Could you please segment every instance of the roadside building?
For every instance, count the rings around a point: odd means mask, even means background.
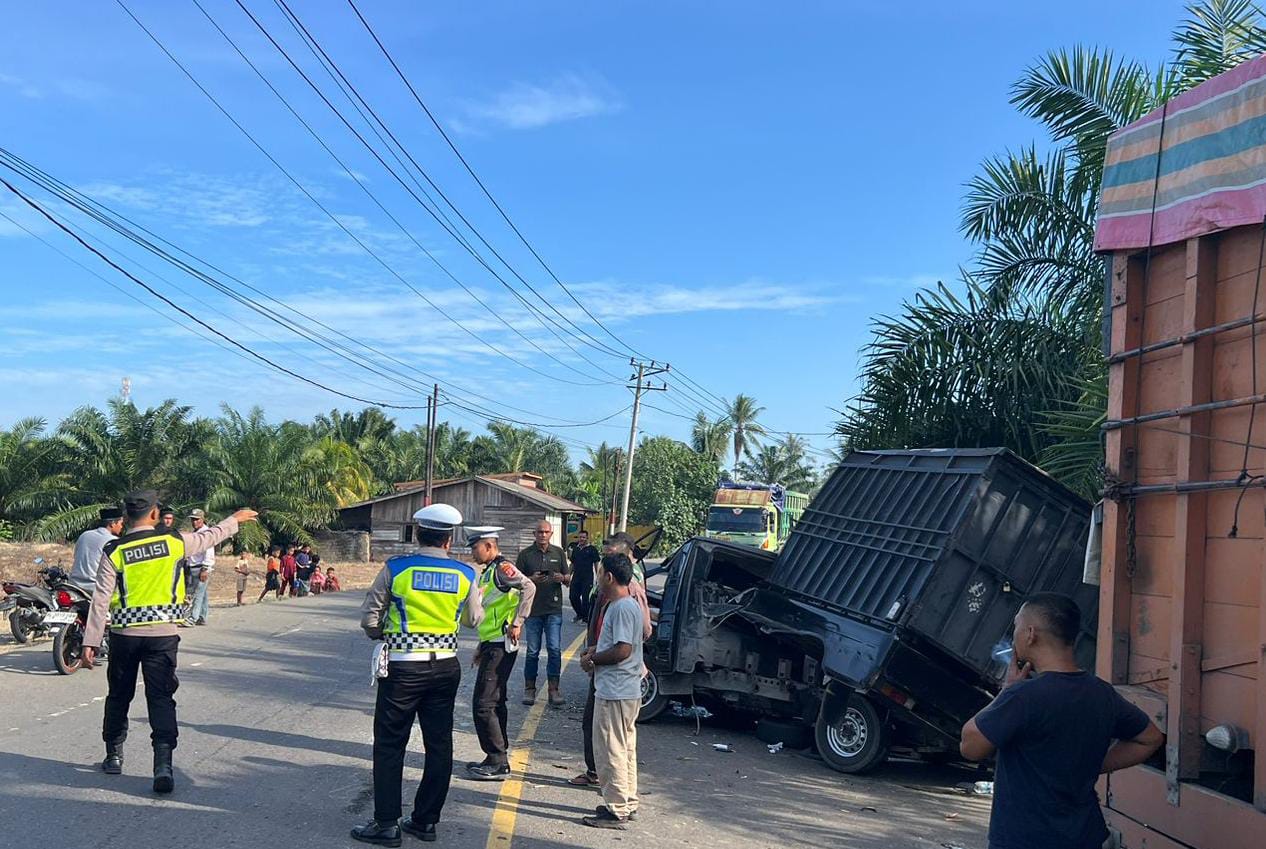
[[[462,513],[466,526],[502,526],[500,549],[512,561],[520,550],[532,545],[534,526],[545,519],[554,527],[553,545],[565,545],[563,533],[569,522],[575,524],[595,512],[576,503],[545,491],[541,476],[529,472],[472,476],[434,481],[432,502],[450,504]],[[343,530],[368,532],[370,536],[370,559],[377,561],[415,550],[413,515],[425,503],[425,485],[420,480],[395,484],[396,492],[346,506],[339,511],[339,522]]]

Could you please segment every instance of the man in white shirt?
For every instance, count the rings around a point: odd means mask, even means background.
[[[123,510],[118,507],[105,507],[99,511],[100,526],[86,531],[76,540],[73,564],[68,580],[89,594],[93,592],[96,584],[97,572],[102,560],[102,552],[105,545],[111,540],[118,537],[124,525]]]
[[[186,627],[194,625],[206,625],[209,612],[209,581],[215,566],[215,547],[209,547],[202,551],[187,558],[193,592],[189,616],[182,625]],[[206,525],[204,511],[200,509],[193,509],[189,516],[194,534],[198,534]]]

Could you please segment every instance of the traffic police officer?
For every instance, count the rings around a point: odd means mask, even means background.
[[[92,668],[108,621],[111,630],[109,663],[107,671],[108,693],[104,705],[103,738],[107,750],[101,769],[109,775],[123,772],[123,744],[127,736],[127,712],[135,692],[138,669],[143,674],[154,755],[154,792],[169,793],[174,789],[172,753],[177,741],[176,705],[173,696],[178,686],[176,673],[179,638],[176,624],[183,616],[185,590],[181,574],[181,560],[207,550],[236,534],[240,523],[252,521],[258,514],[245,508],[215,525],[190,534],[159,526],[159,499],[153,490],[130,493],[124,500],[128,531],[104,545],[84,637],[83,664]]]
[[[468,527],[467,542],[476,564],[484,567],[477,582],[484,613],[483,621],[478,626],[480,644],[474,659],[478,670],[472,701],[474,725],[486,759],[466,764],[468,777],[477,780],[503,780],[509,775],[507,721],[507,688],[518,654],[506,644],[517,644],[524,619],[530,611],[536,590],[535,584],[499,553],[499,527]]]
[[[457,653],[457,635],[462,617],[476,627],[484,617],[473,568],[449,557],[454,528],[463,521],[460,512],[447,504],[433,504],[415,512],[419,552],[388,559],[370,589],[362,608],[362,627],[371,639],[384,639],[389,653],[387,677],[378,679],[373,748],[374,819],[351,830],[351,836],[360,842],[399,847],[402,829],[426,841],[436,841],[436,826],[449,790],[453,757],[453,713],[461,673]],[[420,723],[426,757],[423,777],[416,794],[411,816],[402,823],[401,786],[405,753],[414,721]]]

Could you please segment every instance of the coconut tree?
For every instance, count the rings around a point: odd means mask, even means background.
[[[1174,62],[1155,71],[1100,48],[1053,51],[1026,70],[1012,89],[1012,104],[1045,127],[1055,148],[1041,157],[1031,147],[986,160],[979,175],[968,183],[962,218],[962,231],[980,246],[973,266],[964,276],[962,296],[943,286],[923,292],[903,306],[900,317],[876,320],[873,341],[864,351],[861,392],[836,428],[847,447],[1008,445],[1030,459],[1048,461],[1057,474],[1084,493],[1095,490],[1103,459],[1097,436],[1089,431],[1106,409],[1105,368],[1099,348],[1104,266],[1093,250],[1094,218],[1108,136],[1177,94],[1265,50],[1266,34],[1257,7],[1244,0],[1208,0],[1187,6],[1187,17],[1174,32]]]
[[[693,421],[691,433],[691,447],[697,452],[715,461],[720,465],[728,451],[728,444],[733,433],[733,426],[727,417],[712,419],[703,411],[699,411]]]
[[[789,435],[783,442],[762,445],[741,465],[739,471],[748,480],[770,483],[780,483],[789,489],[801,491],[813,488],[814,472],[812,466],[806,461],[803,442],[794,435]]]
[[[113,398],[104,411],[91,407],[80,407],[59,425],[57,437],[63,445],[65,468],[74,487],[65,506],[37,522],[37,534],[43,539],[68,539],[96,523],[100,508],[118,505],[125,494],[136,489],[154,489],[169,499],[185,488],[178,473],[188,459],[202,451],[204,431],[191,423],[189,408],[169,399],[156,407],[140,410],[128,401]]]
[[[259,522],[243,526],[239,539],[241,546],[261,551],[274,540],[311,542],[310,532],[329,523],[339,503],[338,484],[331,486],[332,481],[346,480],[338,468],[347,458],[332,455],[313,444],[306,428],[269,424],[258,406],[244,415],[224,405],[222,417],[216,422],[217,436],[207,453],[216,482],[207,499],[207,509],[217,513],[227,513],[240,507],[248,507],[259,511]]]
[[[19,527],[41,515],[54,510],[68,499],[72,491],[69,477],[61,467],[60,456],[61,442],[45,436],[46,422],[38,417],[18,420],[9,430],[0,430],[0,523],[6,523],[11,527]]]
[[[732,430],[734,465],[736,469],[744,456],[757,441],[756,437],[763,436],[766,432],[757,420],[760,414],[764,412],[765,408],[757,405],[755,398],[739,393],[728,406],[727,419]]]

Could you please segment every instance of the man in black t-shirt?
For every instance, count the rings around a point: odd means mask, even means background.
[[[1108,835],[1094,785],[1099,775],[1144,763],[1165,739],[1144,713],[1121,697],[1111,685],[1078,668],[1073,649],[1080,630],[1081,612],[1072,599],[1054,592],[1031,595],[1014,618],[1014,652],[1004,689],[991,704],[965,723],[959,750],[969,760],[982,760],[996,754],[997,758],[988,849],[1099,849]]]
[[[597,548],[590,544],[588,532],[581,529],[569,551],[572,579],[569,592],[569,599],[576,616],[576,622],[588,622],[591,604],[590,594],[594,584],[595,567],[601,556]]]

